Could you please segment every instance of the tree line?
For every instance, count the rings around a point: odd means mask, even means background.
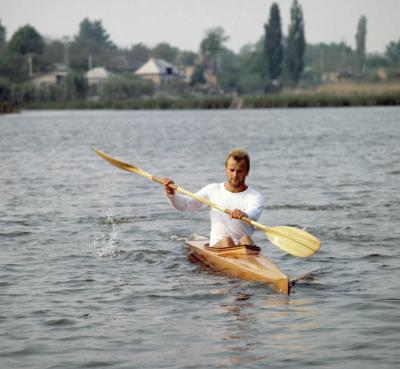
[[[327,72],[339,72],[343,78],[374,79],[376,68],[386,68],[390,77],[399,78],[400,40],[391,42],[383,55],[370,55],[366,51],[367,21],[366,16],[361,16],[355,29],[356,50],[343,43],[320,44],[316,45],[307,44],[303,11],[298,0],[293,0],[290,11],[290,22],[286,35],[282,30],[280,9],[277,3],[271,4],[264,27],[260,29],[260,40],[254,44],[244,45],[237,54],[225,46],[229,37],[220,26],[207,30],[196,52],[180,49],[164,41],[151,48],[139,42],[130,48],[119,48],[113,41],[100,20],[83,19],[75,36],[56,40],[45,39],[31,24],[20,27],[7,41],[5,28],[0,21],[0,101],[12,100],[18,103],[35,100],[54,101],[68,101],[84,99],[91,93],[84,74],[90,66],[103,66],[120,74],[108,81],[95,93],[104,99],[121,99],[144,96],[152,96],[158,91],[150,82],[142,81],[134,77],[132,72],[145,63],[150,57],[161,58],[183,69],[188,68],[192,70],[190,83],[177,82],[169,85],[166,93],[184,96],[196,94],[221,95],[225,94],[258,95],[273,93],[287,87],[308,86],[318,83]],[[54,70],[58,64],[68,65],[68,74],[61,86],[44,86],[35,89],[29,82],[30,74]]]

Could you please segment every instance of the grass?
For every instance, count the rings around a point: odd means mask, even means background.
[[[182,98],[164,97],[107,101],[86,101],[60,102],[31,102],[23,107],[27,109],[105,109],[144,110],[193,109],[217,109],[242,108],[249,109],[274,108],[319,107],[375,106],[387,106],[400,105],[400,83],[373,83],[341,82],[321,85],[311,89],[302,89],[284,90],[277,94],[254,96],[233,97],[229,96],[207,97],[188,97]]]

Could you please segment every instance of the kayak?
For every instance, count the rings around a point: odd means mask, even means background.
[[[257,246],[242,246],[230,248],[216,248],[210,247],[208,238],[201,236],[197,236],[185,241],[190,251],[191,255],[215,271],[224,273],[232,277],[250,281],[264,282],[274,290],[279,293],[290,294],[289,280],[287,276],[281,272],[277,266],[272,261],[261,255],[260,250]]]

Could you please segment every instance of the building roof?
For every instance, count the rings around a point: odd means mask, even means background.
[[[162,59],[159,59],[151,58],[134,73],[137,75],[158,75],[162,74],[169,75],[173,74],[178,75],[180,74],[178,69],[173,65],[166,61]]]
[[[97,67],[87,71],[85,75],[87,79],[94,79],[98,80],[102,79],[106,79],[112,76],[113,74],[103,67]]]
[[[29,78],[30,82],[31,82],[36,85],[39,85],[43,83],[48,84],[55,84],[59,83],[64,79],[68,72],[64,71],[60,71],[56,70],[57,71],[40,72],[42,73],[35,74]]]

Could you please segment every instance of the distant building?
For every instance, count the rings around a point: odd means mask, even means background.
[[[85,73],[85,76],[88,82],[89,86],[101,84],[102,83],[108,79],[114,76],[114,74],[103,67],[98,67],[91,69]]]
[[[340,79],[340,74],[337,72],[328,72],[323,74],[321,80],[325,83],[335,83],[339,81]]]
[[[185,66],[181,69],[183,69],[183,78],[186,83],[190,83],[194,72],[195,67],[193,66]]]
[[[54,71],[46,72],[36,74],[31,77],[30,81],[35,87],[39,87],[44,84],[51,85],[57,85],[61,84],[64,80],[66,75],[67,75],[67,71],[63,70],[58,70]]]
[[[386,81],[387,79],[387,74],[383,68],[379,68],[376,73],[377,77],[380,81]]]
[[[141,78],[152,81],[158,86],[160,86],[169,82],[180,79],[182,77],[180,71],[173,65],[162,59],[151,58],[135,72],[135,75]]]

